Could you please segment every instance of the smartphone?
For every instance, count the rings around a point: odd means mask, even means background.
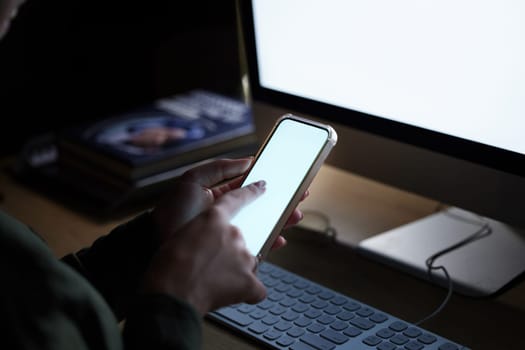
[[[261,180],[266,180],[266,190],[264,194],[244,207],[231,219],[231,223],[240,228],[245,240],[249,252],[260,259],[264,259],[279,234],[328,155],[331,150],[337,142],[337,134],[331,126],[289,114],[279,118],[256,155],[255,159],[242,182],[242,186]]]

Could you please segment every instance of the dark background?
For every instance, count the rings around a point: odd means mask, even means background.
[[[52,0],[29,0],[20,10],[9,33],[0,44],[0,155],[16,153],[26,141],[37,135],[62,129],[86,121],[94,120],[148,103],[157,98],[196,88],[203,88],[233,96],[240,96],[240,74],[235,12],[235,0],[182,2],[174,0],[158,0],[142,1],[110,0],[103,2]]]

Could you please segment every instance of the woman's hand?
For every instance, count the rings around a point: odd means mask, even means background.
[[[248,251],[241,233],[238,228],[229,223],[234,214],[244,206],[263,194],[265,183],[261,181],[245,187],[227,191],[219,196],[217,200],[176,232],[166,237],[165,241],[153,259],[150,267],[146,274],[144,288],[146,292],[161,293],[171,295],[186,301],[194,306],[202,315],[219,307],[241,302],[255,303],[263,299],[266,292],[264,286],[255,276],[256,259]]]
[[[160,240],[164,241],[191,220],[214,204],[214,202],[224,194],[234,189],[239,187],[242,174],[249,168],[252,158],[243,158],[245,159],[231,160],[227,159],[214,161],[196,167],[191,169],[179,177],[164,198],[156,207],[152,213],[153,218],[158,227],[161,235]]]
[[[250,166],[254,158],[250,157],[236,160],[226,159],[214,161],[194,168],[188,171],[176,180],[170,191],[153,211],[153,218],[161,235],[160,241],[163,242],[187,223],[212,205],[225,194],[239,187],[242,180],[242,176]],[[298,223],[302,218],[302,213],[296,208],[288,220],[285,227],[289,227]],[[273,248],[277,249],[285,245],[286,240],[280,235],[274,243]],[[303,199],[309,194],[305,192]]]

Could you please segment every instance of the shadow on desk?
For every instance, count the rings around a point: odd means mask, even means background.
[[[118,219],[122,219],[151,207],[168,191],[179,176],[189,169],[199,164],[219,158],[239,158],[253,155],[258,147],[258,143],[250,137],[246,142],[219,154],[209,155],[209,158],[196,157],[194,162],[187,162],[177,167],[136,179],[108,175],[109,170],[102,167],[91,169],[92,165],[84,164],[91,172],[87,172],[66,165],[61,161],[55,135],[43,135],[29,142],[18,155],[1,163],[3,171],[19,183],[40,193],[52,200],[71,208],[88,216],[95,221],[102,222]],[[92,172],[102,174],[102,176],[93,176]]]
[[[412,323],[416,322],[433,312],[446,296],[446,290],[367,259],[360,256],[349,247],[336,243],[330,237],[300,228],[293,228],[284,233],[289,243],[285,248],[271,253],[268,260],[282,267],[379,309]],[[522,323],[525,318],[525,311],[504,304],[492,298],[477,299],[454,295],[441,313],[421,325],[421,327],[476,350],[491,349],[523,349],[522,330]],[[261,347],[207,320],[205,327],[204,349],[253,349]]]

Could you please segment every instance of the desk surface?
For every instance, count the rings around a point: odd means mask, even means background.
[[[446,295],[444,290],[356,255],[351,248],[360,240],[432,213],[439,204],[434,201],[401,191],[325,165],[310,188],[310,197],[300,206],[307,215],[300,228],[289,230],[286,234],[290,243],[287,247],[270,255],[269,260],[281,266],[410,322],[414,322],[432,312]],[[475,349],[523,349],[525,342],[521,337],[521,324],[525,318],[525,283],[522,282],[504,293],[493,298],[475,299],[454,295],[447,306],[440,314],[423,325],[427,329]],[[3,170],[0,174],[0,207],[31,226],[43,235],[57,256],[76,250],[86,246],[126,218],[103,222],[97,222],[87,216],[69,209],[64,205],[16,183]],[[246,340],[206,320],[204,326],[204,349],[254,349],[258,347]],[[326,225],[325,218],[337,232],[338,239],[336,243],[319,233]]]

